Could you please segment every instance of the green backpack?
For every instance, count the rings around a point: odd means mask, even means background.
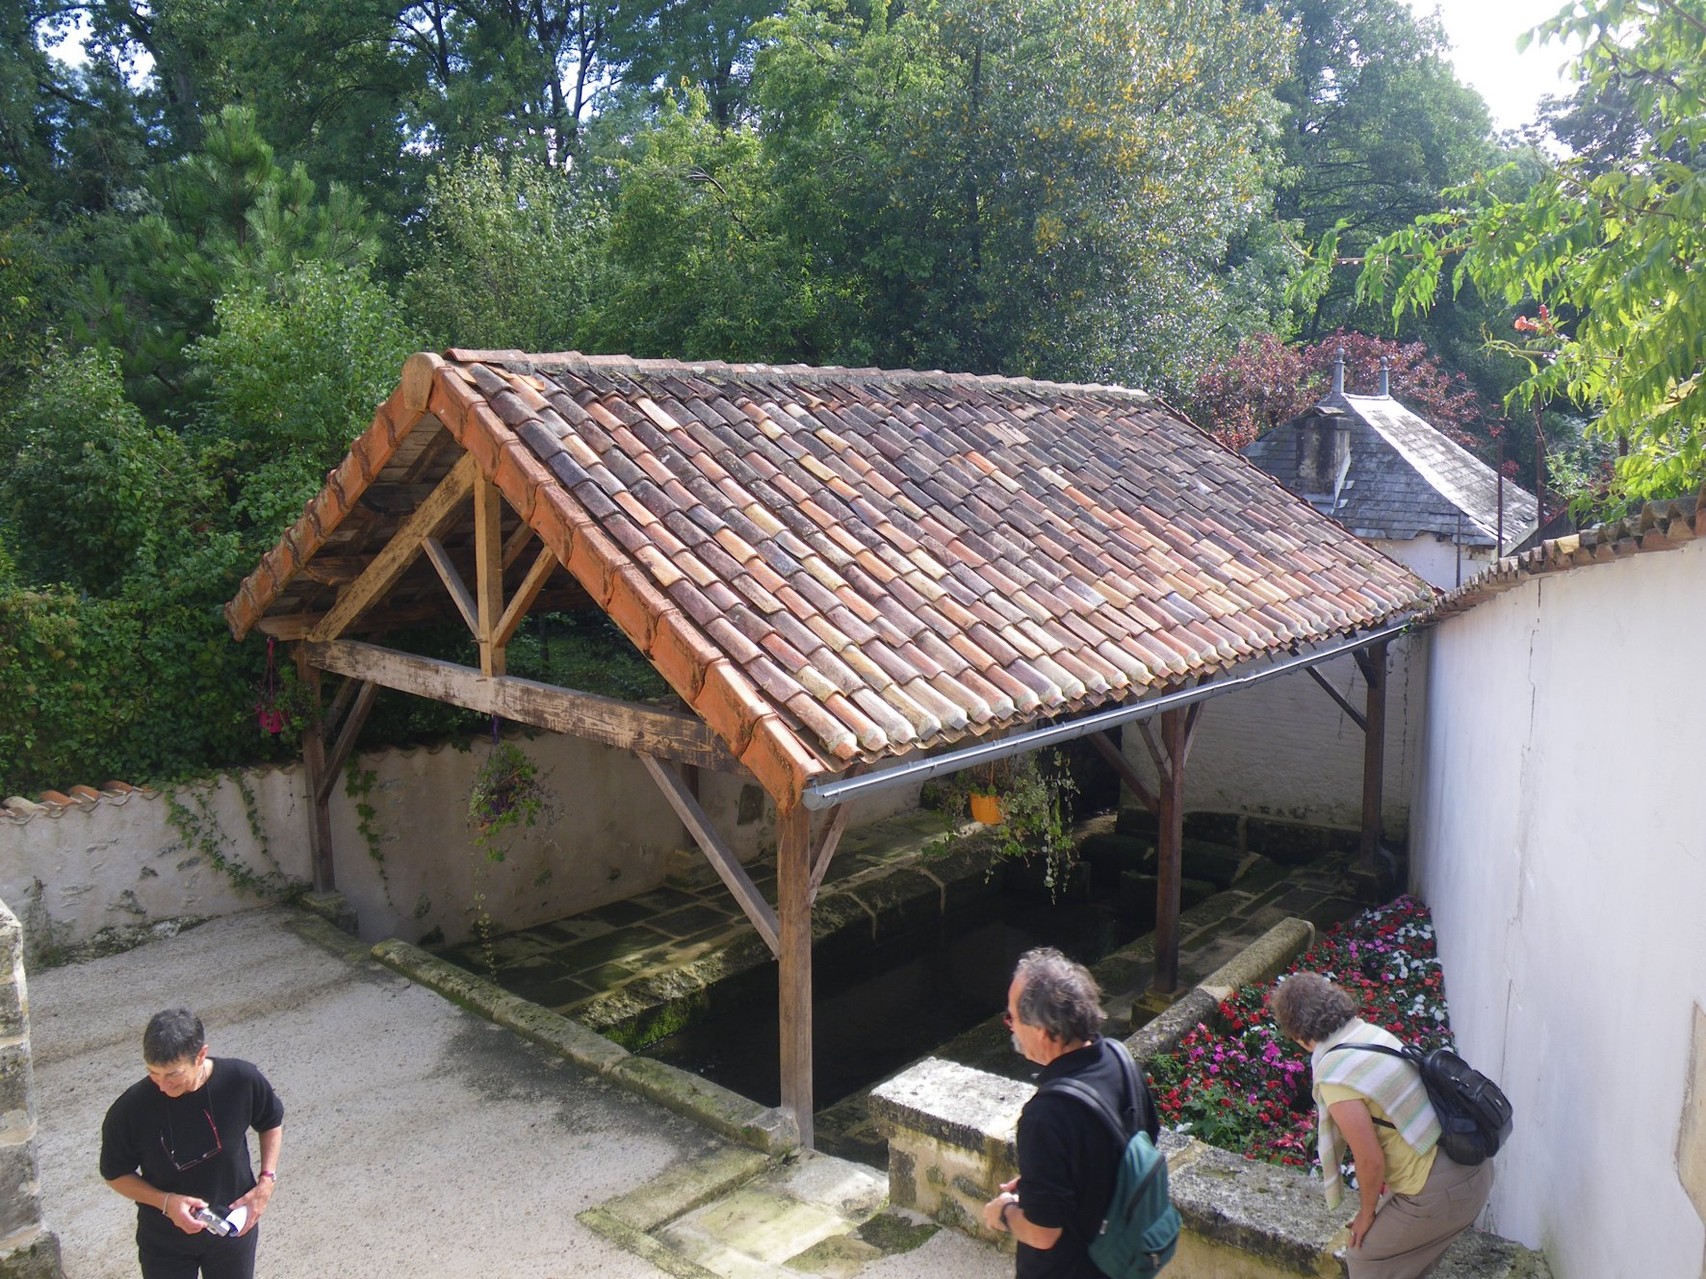
[[[1087,1247],[1093,1263],[1111,1279],[1140,1279],[1157,1274],[1175,1254],[1182,1223],[1177,1209],[1171,1204],[1167,1164],[1146,1131],[1139,1099],[1143,1095],[1136,1067],[1124,1044],[1116,1039],[1110,1041],[1120,1059],[1130,1101],[1124,1122],[1100,1093],[1075,1078],[1046,1081],[1041,1090],[1072,1096],[1090,1107],[1123,1146],[1113,1196],[1099,1232]]]

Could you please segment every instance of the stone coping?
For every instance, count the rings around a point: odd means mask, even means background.
[[[632,1053],[578,1023],[507,992],[493,982],[436,957],[407,942],[391,939],[372,946],[372,957],[460,1005],[555,1052],[570,1061],[692,1119],[724,1137],[771,1155],[798,1147],[798,1133],[792,1121],[779,1109],[766,1107],[683,1070]],[[322,924],[329,934],[336,930]]]

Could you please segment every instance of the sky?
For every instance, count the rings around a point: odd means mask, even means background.
[[[1452,46],[1451,58],[1459,79],[1475,88],[1486,99],[1497,130],[1517,129],[1533,121],[1537,102],[1543,95],[1568,93],[1569,85],[1559,77],[1559,70],[1568,57],[1565,47],[1555,42],[1535,43],[1519,55],[1515,46],[1520,35],[1563,9],[1565,0],[1406,0],[1419,17],[1438,11]]]

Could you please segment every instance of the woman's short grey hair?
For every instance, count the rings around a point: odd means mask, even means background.
[[[1090,1039],[1098,1033],[1106,1016],[1100,1006],[1101,990],[1085,966],[1070,960],[1055,948],[1036,948],[1020,956],[1014,977],[1024,979],[1017,1003],[1017,1016],[1022,1023],[1040,1028],[1062,1044]]]
[[[200,1019],[187,1008],[178,1008],[159,1012],[150,1019],[143,1036],[143,1058],[148,1065],[169,1066],[194,1058],[205,1044],[204,1028]]]
[[[1358,1002],[1347,990],[1318,973],[1300,972],[1288,976],[1278,983],[1268,997],[1268,1009],[1282,1034],[1291,1039],[1313,1043],[1326,1039],[1358,1014]]]

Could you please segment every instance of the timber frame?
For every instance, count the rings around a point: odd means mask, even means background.
[[[782,1105],[806,1145],[812,1143],[812,904],[848,822],[849,787],[890,784],[895,759],[943,762],[1065,723],[1099,731],[1104,714],[1142,721],[1161,782],[1132,789],[1162,816],[1170,850],[1158,910],[1171,962],[1157,967],[1157,986],[1177,979],[1178,838],[1192,732],[1199,711],[1175,700],[1219,695],[1321,646],[1343,652],[1398,633],[1432,591],[1139,390],[948,374],[639,361],[617,356],[454,350],[410,356],[391,398],[225,608],[235,640],[256,630],[291,644],[310,705],[303,746],[316,886],[337,884],[329,802],[380,689],[391,688],[633,752],[778,960]],[[599,610],[655,668],[684,709],[639,705],[509,675],[507,651],[528,614]],[[777,898],[766,902],[700,803],[697,782],[706,768],[754,781],[776,806]],[[462,624],[478,657],[469,666],[409,653],[386,641],[425,622]],[[1364,855],[1377,848],[1382,679],[1370,673]]]
[[[295,636],[296,667],[311,696],[302,754],[312,802],[309,829],[315,890],[332,891],[337,884],[329,800],[380,689],[392,689],[634,752],[780,965],[782,1107],[808,1148],[813,1142],[811,907],[848,822],[846,805],[831,810],[814,838],[808,811],[797,803],[777,815],[778,904],[772,908],[697,800],[698,769],[750,777],[700,718],[507,675],[506,647],[560,562],[547,547],[535,552],[517,586],[506,592],[505,569],[519,561],[530,540],[524,524],[506,540],[502,534],[503,498],[465,454],[365,567],[345,585],[332,609],[318,617],[262,622],[261,630]],[[425,557],[479,648],[478,669],[344,637],[418,559]],[[440,536],[472,507],[472,588]],[[321,685],[325,676],[342,677],[329,709],[321,712]]]

